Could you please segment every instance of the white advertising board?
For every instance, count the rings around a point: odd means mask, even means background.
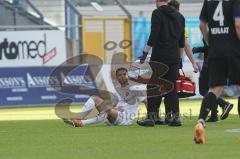
[[[0,33],[0,67],[25,67],[32,66],[30,67],[39,66],[56,66],[60,64],[66,60],[66,46],[65,33],[62,31],[4,31]]]

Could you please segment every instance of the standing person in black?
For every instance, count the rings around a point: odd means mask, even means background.
[[[208,72],[208,47],[205,41],[203,39],[204,46],[202,47],[197,47],[193,48],[193,53],[202,53],[203,55],[203,64],[202,68],[200,72],[199,81],[199,91],[202,96],[205,96],[208,92],[209,89],[208,82],[209,77]],[[228,116],[233,107],[233,104],[229,103],[220,97],[218,98],[217,99],[217,104],[212,106],[210,118],[206,121],[209,122],[217,122],[218,120],[218,104],[222,109],[222,113],[220,117],[221,120],[225,120]]]
[[[177,10],[170,6],[168,6],[168,0],[156,0],[156,4],[157,8],[153,11],[151,21],[151,33],[147,44],[144,49],[143,54],[140,60],[141,64],[144,62],[150,49],[152,48],[152,53],[150,61],[159,62],[163,63],[169,67],[169,70],[162,78],[172,82],[174,85],[174,89],[169,93],[164,96],[164,104],[170,109],[173,116],[173,120],[169,121],[169,126],[181,126],[182,124],[180,119],[179,108],[179,100],[175,86],[176,80],[179,72],[178,71],[180,58],[180,54],[183,50],[185,42],[185,30],[184,32],[185,24],[185,19]],[[163,124],[159,117],[158,109],[162,100],[162,96],[152,97],[148,94],[147,100],[148,104],[147,111],[147,118],[143,120],[136,122],[141,126],[153,126],[156,124]],[[149,90],[153,87],[148,84],[147,89]]]
[[[215,106],[217,102],[217,98],[221,95],[224,85],[232,84],[237,86],[239,95],[240,95],[240,0],[205,0],[203,6],[200,16],[200,28],[203,34],[205,40],[209,47],[208,57],[209,85],[209,91],[205,96],[202,102],[198,123],[195,127],[195,135],[194,139],[196,143],[205,144],[205,133],[204,135],[205,121],[209,112]],[[238,105],[239,107],[240,101],[239,99]]]
[[[189,60],[192,64],[193,69],[196,74],[199,70],[197,65],[193,56],[192,50],[188,42],[188,33],[184,27],[185,31],[185,43],[184,50]],[[168,109],[170,109],[169,107],[165,105],[165,119],[163,123],[163,125],[168,124],[170,120],[172,115],[171,116],[171,111],[173,111]],[[180,3],[176,0],[170,0],[168,4],[168,5],[173,7],[177,10],[179,11],[180,7]],[[182,55],[180,55],[180,62],[179,69],[182,69],[183,66],[182,61]],[[161,122],[157,122],[160,124],[161,124]],[[159,111],[160,110],[156,111],[159,112]]]

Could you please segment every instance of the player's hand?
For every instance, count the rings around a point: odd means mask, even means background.
[[[124,112],[124,110],[122,106],[119,106],[115,108],[117,111]]]
[[[197,64],[196,63],[195,61],[192,65],[194,70],[194,71],[192,72],[197,73],[199,72],[199,68]]]
[[[143,64],[145,61],[148,54],[148,53],[143,51],[143,53],[141,57],[140,58],[140,64]]]

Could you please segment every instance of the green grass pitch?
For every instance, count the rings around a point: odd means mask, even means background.
[[[139,127],[135,124],[127,127],[123,126],[108,127],[103,124],[92,125],[81,128],[75,128],[64,124],[61,120],[57,120],[54,116],[53,109],[49,107],[35,108],[0,109],[0,159],[94,159],[98,158],[103,159],[167,159],[175,159],[179,158],[184,159],[238,159],[240,154],[239,148],[240,142],[240,133],[227,132],[228,129],[240,129],[240,120],[236,113],[236,99],[232,99],[231,102],[235,103],[234,109],[231,113],[230,117],[224,121],[207,124],[206,134],[207,136],[207,143],[204,145],[195,145],[193,142],[193,128],[196,122],[199,108],[200,100],[187,100],[181,101],[181,111],[187,113],[191,109],[193,117],[183,117],[184,126],[176,128],[165,126],[156,126],[152,128]],[[73,109],[78,110],[78,106]]]

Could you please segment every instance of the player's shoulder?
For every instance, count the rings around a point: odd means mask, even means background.
[[[156,10],[155,8],[152,12],[152,15],[159,14],[159,11],[157,7]]]
[[[185,24],[185,18],[183,14],[176,10],[175,15],[178,20],[183,24]]]
[[[185,21],[185,18],[183,14],[179,12],[178,13],[181,20]]]

